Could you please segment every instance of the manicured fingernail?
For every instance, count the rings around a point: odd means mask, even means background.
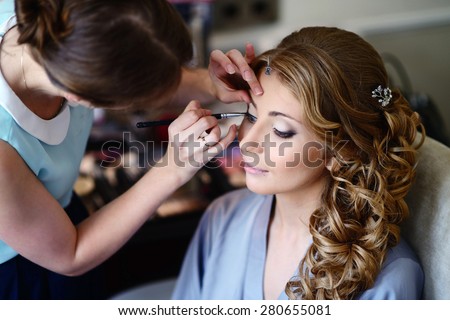
[[[252,79],[252,75],[251,75],[250,71],[244,71],[244,80],[249,81]]]
[[[233,66],[231,65],[227,65],[227,72],[230,74],[234,74],[236,72]]]
[[[254,90],[255,94],[257,95],[261,95],[263,92],[261,88],[260,87],[256,87]]]

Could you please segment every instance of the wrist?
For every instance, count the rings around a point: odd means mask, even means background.
[[[154,165],[149,171],[146,175],[150,177],[150,182],[151,180],[153,184],[157,184],[159,189],[164,190],[167,195],[170,195],[187,182],[188,180],[183,173],[179,170],[175,170],[166,164],[159,162]]]
[[[180,92],[184,91],[185,97],[189,97],[189,101],[193,99],[199,100],[201,104],[208,104],[215,101],[217,98],[217,92],[208,70],[204,68],[192,69],[184,68],[181,87],[185,88]]]

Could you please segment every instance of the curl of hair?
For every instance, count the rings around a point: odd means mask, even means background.
[[[418,114],[413,111],[398,90],[394,90],[390,104],[381,110],[377,99],[371,97],[371,91],[379,85],[387,86],[387,75],[381,58],[372,46],[355,34],[335,28],[312,27],[302,29],[286,37],[277,48],[269,51],[256,58],[252,65],[256,73],[260,75],[269,57],[272,71],[304,106],[306,124],[325,145],[328,159],[335,158],[322,198],[321,206],[310,217],[310,231],[313,241],[300,265],[298,276],[292,278],[286,285],[286,292],[290,298],[313,299],[354,299],[365,290],[372,287],[384,261],[388,249],[396,245],[400,236],[400,224],[409,212],[404,199],[415,177],[416,150],[422,143],[425,136]],[[420,142],[415,141],[419,126],[423,133]]]
[[[180,15],[170,3],[164,0],[16,0],[15,5],[19,31],[19,43],[28,44],[35,60],[43,66],[53,84],[68,92],[75,94],[97,106],[107,107],[139,105],[160,97],[177,87],[181,78],[181,67],[193,57],[192,43],[189,32]]]

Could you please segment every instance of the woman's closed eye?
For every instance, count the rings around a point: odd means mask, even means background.
[[[291,130],[287,131],[281,131],[275,128],[273,128],[274,133],[281,138],[286,139],[293,137],[296,133],[296,132]]]
[[[296,132],[291,130],[285,131],[279,130],[275,128],[273,128],[274,133],[281,138],[286,139],[290,138],[296,134]],[[245,117],[249,123],[253,124],[256,123],[257,119],[257,117],[247,112],[245,115]]]

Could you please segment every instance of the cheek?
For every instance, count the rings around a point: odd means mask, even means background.
[[[271,148],[270,153],[267,158],[271,160],[272,163],[276,163],[276,166],[282,167],[287,169],[296,168],[305,168],[314,169],[322,167],[325,165],[324,156],[324,150],[322,144],[316,142],[298,143],[300,144],[289,142],[282,142],[277,144],[275,148]]]
[[[285,153],[284,157],[279,157],[274,166],[275,170],[274,173],[280,183],[279,185],[286,189],[293,190],[302,186],[311,184],[322,176],[325,170],[325,163],[323,157],[322,158],[323,153],[320,149],[314,148],[306,149],[304,150],[295,150],[295,152],[290,151]]]
[[[323,145],[318,142],[309,142],[304,145],[303,150],[304,148],[303,155],[303,162],[305,166],[311,168],[315,168],[323,166],[325,161],[324,156],[324,149]]]
[[[270,149],[270,153],[268,158],[275,162],[280,166],[287,168],[293,167],[297,167],[301,162],[301,150],[295,147],[292,142],[288,141],[277,143]]]

